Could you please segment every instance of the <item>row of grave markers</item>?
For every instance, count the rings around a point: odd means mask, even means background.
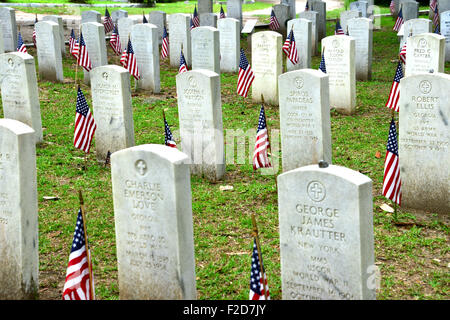
[[[331,164],[330,110],[333,70],[326,74],[316,70],[305,69],[279,74],[275,81],[279,90],[276,95],[280,108],[284,173],[278,177],[280,233],[283,299],[345,298],[374,299],[374,287],[368,282],[373,259],[372,189],[370,178],[348,169],[327,164],[307,166],[324,159]],[[195,299],[195,280],[191,206],[180,206],[176,203],[191,204],[189,173],[202,174],[219,180],[225,172],[219,74],[209,70],[193,70],[177,76],[177,89],[182,147],[183,153],[172,148],[156,145],[133,146],[134,142],[120,148],[111,157],[114,207],[115,211],[120,294],[122,299]],[[435,46],[436,34],[417,36],[417,47],[411,36],[412,56],[407,65],[413,61],[415,52],[420,53],[427,42],[427,54],[419,55],[424,64],[418,74],[407,75],[401,82],[400,119],[400,146],[404,203],[417,203],[420,208],[448,208],[448,177],[436,169],[448,162],[448,108],[449,76],[438,73],[443,54],[441,38]],[[0,182],[7,192],[1,192],[0,223],[6,234],[0,241],[1,251],[11,255],[19,264],[2,264],[0,280],[11,290],[4,297],[26,297],[37,290],[37,207],[35,145],[39,135],[29,127],[14,120],[0,119]],[[101,99],[116,94],[117,101],[105,107],[102,116],[102,106],[94,103],[94,113],[118,126],[106,129],[107,135],[134,137],[134,129],[130,127],[131,100],[129,74],[119,66],[103,66],[92,69],[91,82],[92,96]],[[37,93],[36,75],[33,57],[20,53],[1,54],[0,63],[3,105],[6,117],[7,101],[14,102]],[[345,36],[330,36],[323,44],[327,68],[333,69],[333,62],[343,63],[344,56],[351,56],[355,40]],[[281,61],[281,38],[269,31],[255,33],[252,42],[252,60],[254,46],[269,55],[280,55],[275,61]],[[293,153],[317,156],[289,167],[289,158]],[[424,74],[435,61],[439,61],[434,74]],[[302,194],[290,198],[289,190],[301,190]],[[342,202],[342,189],[349,198]],[[152,248],[151,254],[138,246]],[[148,287],[159,289],[150,293]],[[308,141],[313,149],[307,151]],[[436,192],[431,194],[430,183]],[[113,113],[111,106],[119,106]],[[37,105],[28,108],[38,110]],[[26,226],[18,232],[19,226]],[[205,159],[206,165],[199,164]]]

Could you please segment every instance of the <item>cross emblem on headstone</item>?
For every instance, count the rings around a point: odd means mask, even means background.
[[[139,174],[144,175],[146,171],[147,167],[144,161],[143,160],[139,160],[136,164],[136,167],[139,173]]]
[[[321,193],[322,193],[322,189],[321,188],[317,182],[315,182],[310,189],[310,193],[311,191],[314,195],[315,200],[316,199],[319,198]]]
[[[425,80],[423,81],[421,81],[419,85],[420,89],[421,89],[422,93],[426,94],[430,92],[431,91],[431,87],[432,87],[430,82]]]
[[[310,198],[314,201],[322,201],[325,197],[325,189],[321,182],[315,181],[313,181],[308,184],[307,191]]]

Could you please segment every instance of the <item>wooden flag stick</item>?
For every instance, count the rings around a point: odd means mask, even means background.
[[[94,300],[93,288],[92,275],[92,268],[89,249],[88,240],[86,229],[86,223],[85,214],[84,201],[81,190],[79,190],[79,194],[80,208],[82,216],[83,222],[83,226],[85,242],[85,246],[87,258],[89,274],[89,280],[90,292],[91,300]]]
[[[258,257],[260,264],[261,273],[261,277],[263,282],[264,294],[266,300],[267,300],[266,277],[262,259],[261,254],[261,252],[259,240],[258,230],[256,222],[255,214],[253,213],[251,214],[253,229],[253,235],[255,239],[256,244],[258,253]]]

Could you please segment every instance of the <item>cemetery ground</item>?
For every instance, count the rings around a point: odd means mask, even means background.
[[[391,113],[385,106],[397,63],[398,43],[396,33],[392,31],[394,21],[390,16],[381,19],[381,30],[374,32],[373,72],[371,82],[357,82],[357,107],[355,116],[343,116],[331,110],[333,164],[347,167],[365,174],[373,180],[374,211],[375,262],[381,273],[380,285],[376,299],[450,299],[450,283],[449,216],[423,210],[398,209],[397,216],[380,208],[383,204],[394,205],[381,194],[385,153]],[[88,169],[84,171],[84,154],[73,146],[76,93],[75,74],[75,60],[67,54],[63,61],[65,83],[53,83],[39,80],[39,94],[45,141],[36,148],[39,210],[39,299],[60,300],[79,205],[78,190],[82,190],[87,214],[86,221],[93,262],[96,296],[97,300],[118,299],[119,294],[110,167],[97,162],[95,154],[95,139],[88,158]],[[251,161],[246,160],[246,164],[227,164],[224,180],[215,183],[193,176],[191,180],[197,289],[198,299],[248,299],[252,244],[252,230],[251,213],[256,213],[263,258],[272,299],[281,299],[280,265],[276,176],[253,172]],[[152,143],[164,144],[163,109],[173,132],[179,128],[175,82],[177,68],[170,67],[165,59],[161,64],[161,94],[135,91],[133,84],[133,113],[136,145]],[[221,73],[221,84],[224,136],[227,129],[256,130],[260,105],[236,95],[237,74]],[[279,108],[267,105],[265,109],[270,138],[275,138],[274,131],[279,129]],[[246,157],[253,153],[255,137],[251,136],[246,143]],[[92,109],[90,87],[80,84],[89,104]],[[108,47],[109,64],[119,64],[119,59]],[[250,50],[245,36],[240,43],[250,58]],[[312,69],[318,69],[320,56],[312,58]],[[281,158],[274,146],[280,141],[272,140],[273,157]],[[327,22],[327,35],[333,34],[334,22]],[[221,191],[221,186],[233,186],[232,190]],[[30,54],[36,56],[35,48],[28,48]],[[83,71],[78,69],[78,77],[83,78]],[[44,197],[57,197],[57,200],[45,200]],[[450,64],[446,63],[446,73],[450,72]]]

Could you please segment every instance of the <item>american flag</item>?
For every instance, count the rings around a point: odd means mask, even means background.
[[[399,205],[401,205],[401,184],[399,164],[399,159],[396,126],[393,118],[390,125],[385,161],[384,170],[383,187],[382,194],[387,198],[393,201]]]
[[[169,56],[169,38],[168,36],[166,27],[164,25],[163,31],[162,44],[161,51],[161,55],[163,59]]]
[[[401,50],[399,54],[399,57],[403,64],[406,64],[406,52],[407,46],[406,41],[404,45],[403,45]]]
[[[195,28],[192,17],[190,19],[190,28],[191,30]]]
[[[337,35],[345,35],[345,34],[342,28],[339,20],[337,20],[335,28],[335,30],[334,34]]]
[[[402,9],[399,10],[401,11],[399,11],[397,19],[393,28],[394,31],[399,31],[400,28],[404,21],[403,22]]]
[[[34,26],[32,37],[32,41],[33,41],[35,48],[36,46],[36,27]],[[35,24],[39,21],[38,20],[37,15],[36,13]]]
[[[188,71],[185,58],[182,49],[181,51],[180,60],[179,73],[183,73]]]
[[[250,65],[245,55],[243,48],[241,48],[240,53],[240,59],[238,79],[237,86],[237,92],[240,96],[247,97],[249,89],[251,85],[255,78],[255,77],[252,70]]]
[[[393,0],[391,0],[389,8],[390,8],[391,15],[392,14],[394,14],[395,10],[395,1]]]
[[[144,12],[143,14],[143,21],[144,25],[146,23],[148,23],[147,17],[146,19]]]
[[[69,48],[70,52],[75,59],[77,59],[78,55],[78,54],[79,49],[78,42],[75,36],[74,30],[72,28],[71,33],[71,35],[69,39]]]
[[[436,25],[434,32],[436,34],[440,34],[439,25],[440,24]]]
[[[270,146],[266,121],[265,112],[262,104],[260,112],[257,132],[255,145],[253,157],[253,169],[256,170],[259,168],[266,168],[271,167],[268,157],[268,150]]]
[[[88,153],[91,145],[92,139],[97,127],[86,100],[79,86],[78,88],[76,107],[75,129],[74,132],[74,146]]]
[[[437,8],[437,0],[431,0],[430,4],[430,8],[434,13],[436,6]]]
[[[305,11],[309,11],[309,0],[306,2],[305,9]]]
[[[198,27],[200,26],[200,22],[196,6],[195,6],[192,20],[194,27]]]
[[[175,142],[169,126],[166,120],[165,115],[164,117],[165,135],[165,145],[171,147],[176,148],[177,146]]]
[[[62,298],[65,300],[94,300],[94,297],[90,294],[95,290],[90,287],[90,280],[89,282],[90,274],[92,280],[92,274],[89,269],[88,255],[85,240],[87,236],[84,232],[83,218],[81,208],[79,211],[72,243],[68,266],[66,273],[66,278],[64,286]]]
[[[296,44],[294,36],[293,29],[292,28],[289,35],[287,38],[283,47],[283,51],[294,65],[298,63],[299,58],[296,46]]]
[[[137,80],[141,79],[140,78],[140,74],[138,68],[136,57],[134,53],[131,41],[129,38],[127,47],[123,52],[120,61],[124,68],[128,70],[131,75]]]
[[[222,5],[221,4],[220,13],[219,19],[226,18],[226,16],[223,9]]]
[[[320,70],[324,73],[326,73],[326,67],[324,55],[324,48],[323,51],[319,67],[319,71]]]
[[[388,100],[385,106],[393,110],[399,112],[399,107],[398,100],[399,102],[400,91],[399,87],[400,81],[403,77],[402,63],[399,61],[396,71],[396,72],[391,88]]]
[[[113,50],[117,56],[121,55],[122,49],[117,24],[113,26],[115,27],[114,28],[110,38],[110,45]]]
[[[256,243],[256,239],[254,239],[253,247],[251,268],[250,285],[249,300],[266,300],[266,294],[267,296],[267,300],[270,300],[269,290],[266,276],[262,259],[261,257],[261,263],[259,260],[259,256],[257,247]]]
[[[436,27],[439,25],[439,17],[438,6],[436,6],[434,10],[433,23]]]
[[[82,66],[86,71],[91,71],[92,67],[91,61],[89,57],[87,47],[84,40],[82,33],[80,31],[80,39],[78,45],[78,50],[77,61],[78,65]]]
[[[279,29],[280,27],[279,23],[277,19],[274,11],[272,7],[272,9],[270,19],[269,28],[274,31]]]
[[[20,32],[18,32],[18,37],[17,52],[27,53],[27,51],[26,47],[24,43]]]
[[[109,12],[107,8],[106,7],[105,12],[104,24],[105,32],[106,34],[110,32],[114,29],[114,25],[111,17]]]

